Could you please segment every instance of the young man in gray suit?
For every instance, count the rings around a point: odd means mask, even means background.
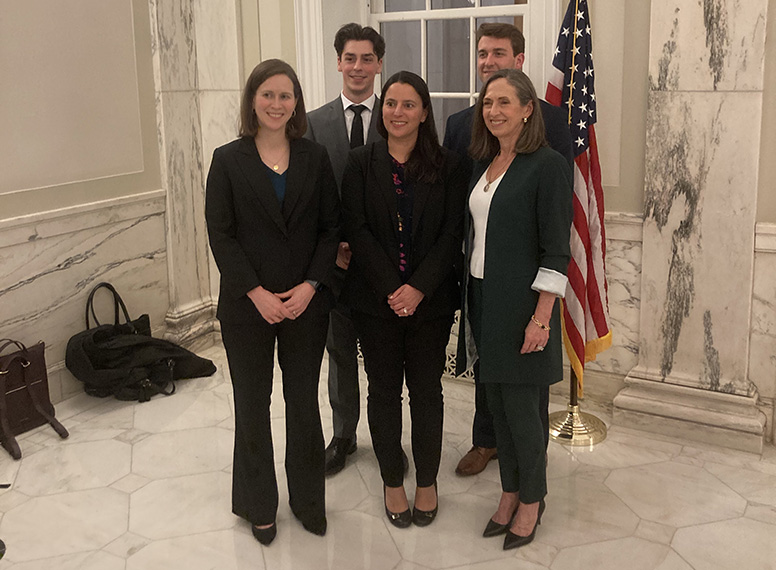
[[[334,45],[337,55],[337,70],[342,73],[343,85],[341,93],[336,99],[307,114],[308,130],[305,136],[325,146],[328,152],[337,182],[340,187],[350,149],[379,139],[375,124],[379,100],[374,93],[374,78],[381,71],[385,45],[384,38],[373,28],[351,23],[341,27],[335,36]],[[333,413],[334,436],[326,449],[325,462],[326,475],[332,475],[344,469],[347,456],[356,451],[356,430],[360,414],[360,406],[356,332],[348,308],[338,302],[330,314],[327,348],[329,356],[328,389]],[[340,241],[336,263],[334,294],[339,296],[351,255],[348,244]]]
[[[525,40],[522,32],[513,25],[502,23],[484,23],[477,29],[477,70],[480,80],[484,83],[491,74],[501,69],[522,69],[525,58]],[[492,416],[488,408],[485,392],[478,382],[478,367],[475,363],[475,414],[473,424],[473,446],[457,465],[456,474],[463,476],[474,475],[484,470],[488,462],[496,457],[496,443]],[[565,113],[560,109],[540,99],[547,141],[552,149],[564,156],[571,165],[573,161],[572,140]],[[467,157],[471,140],[472,122],[475,107],[473,106],[448,117],[443,146]],[[540,395],[540,411],[545,431],[545,444],[548,444],[549,432],[548,406],[549,402],[549,387],[544,387]]]

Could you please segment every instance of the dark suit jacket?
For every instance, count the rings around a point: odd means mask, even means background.
[[[337,96],[337,98],[307,114],[308,128],[305,137],[321,144],[327,148],[337,182],[338,187],[341,187],[343,173],[347,162],[350,146],[341,96]],[[380,103],[380,98],[376,97],[371,117],[366,144],[382,139],[376,130],[377,113]]]
[[[550,338],[544,351],[520,355],[525,330],[535,309],[539,294],[530,288],[541,266],[566,275],[570,257],[570,230],[572,219],[572,185],[571,170],[560,155],[546,146],[530,154],[518,154],[504,175],[493,196],[488,215],[483,286],[483,299],[480,343],[477,347],[480,365],[480,381],[548,385],[562,380],[562,353],[559,303],[555,303],[550,323]],[[464,303],[461,316],[456,365],[458,374],[463,373],[473,362],[467,362],[465,345],[467,323]],[[472,179],[472,189],[489,164],[485,162],[476,162]],[[468,272],[473,234],[467,239],[465,266]],[[467,234],[471,226],[467,215]]]
[[[306,139],[292,140],[285,195],[281,206],[252,138],[241,138],[216,149],[208,176],[206,192],[206,216],[210,245],[221,275],[221,282],[217,316],[220,320],[237,323],[251,323],[262,317],[246,294],[259,285],[272,292],[283,292],[308,279],[329,285],[339,240],[339,202],[334,175],[325,148]],[[307,310],[329,311],[332,295],[324,290],[315,295]]]
[[[549,146],[566,158],[571,166],[574,159],[572,140],[565,113],[559,108],[552,105],[540,99],[541,110],[545,125],[545,133]],[[471,141],[472,123],[475,106],[472,106],[459,112],[449,116],[447,121],[443,146],[452,150],[464,157],[469,157],[468,150]]]
[[[391,161],[386,140],[382,140],[352,151],[343,177],[342,192],[345,235],[354,254],[346,278],[342,299],[353,309],[376,316],[391,318],[395,315],[387,303],[387,296],[403,285],[399,270],[399,242],[396,192],[391,173]],[[468,171],[466,163],[457,155],[444,149],[444,161],[439,182],[432,184],[415,182],[413,190],[412,239],[410,255],[411,276],[407,282],[425,295],[415,314],[415,318],[426,319],[452,314],[460,305],[459,287],[454,265],[461,252]]]

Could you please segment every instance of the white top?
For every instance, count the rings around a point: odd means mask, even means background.
[[[487,183],[486,170],[475,185],[469,197],[469,207],[474,229],[474,238],[471,251],[470,266],[469,270],[472,277],[480,279],[484,278],[485,250],[485,245],[489,212],[492,200],[504,175],[498,177],[490,183],[489,190],[485,193],[485,187]],[[566,276],[551,269],[540,267],[531,288],[536,291],[546,291],[564,298],[568,281]]]
[[[346,127],[350,141],[350,135],[355,114],[353,110],[349,109],[349,105],[355,105],[359,104],[365,106],[366,108],[361,114],[364,129],[363,138],[364,142],[367,142],[369,127],[373,110],[376,100],[376,96],[374,93],[367,99],[360,103],[355,103],[351,101],[341,92],[341,98],[343,106],[346,123]]]

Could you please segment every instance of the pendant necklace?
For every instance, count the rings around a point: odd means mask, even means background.
[[[489,192],[492,183],[500,177],[503,173],[502,171],[498,176],[494,176],[492,180],[488,180],[488,171],[486,170],[485,177],[486,179],[486,183],[483,190],[485,193]],[[494,158],[494,160],[501,155],[499,150]],[[492,169],[493,162],[492,162],[488,170]],[[510,163],[511,163],[511,159],[507,164],[507,168]],[[506,169],[504,167],[504,172]]]
[[[278,160],[269,160],[269,163],[273,165],[271,167],[273,171],[277,172],[279,169],[279,163],[281,159],[285,156],[285,148],[284,150],[281,154]],[[269,158],[270,158],[267,154],[266,152],[262,153],[259,154],[262,154],[262,161],[264,157]]]

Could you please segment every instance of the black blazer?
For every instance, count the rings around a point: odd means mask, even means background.
[[[551,148],[565,157],[571,167],[574,159],[573,146],[566,115],[563,110],[540,99],[540,106],[545,125],[545,135]],[[468,150],[471,141],[472,123],[475,106],[472,106],[459,112],[449,116],[447,121],[443,146],[450,149],[464,157],[469,157]]]
[[[395,316],[387,303],[387,297],[402,285],[399,269],[399,250],[396,193],[391,171],[391,161],[386,140],[382,140],[351,151],[342,186],[343,224],[353,255],[347,274],[341,299],[353,309],[389,319]],[[413,183],[412,248],[410,252],[411,276],[407,282],[425,295],[415,314],[415,318],[426,319],[452,314],[460,305],[458,280],[455,269],[462,255],[461,250],[467,183],[469,176],[467,164],[456,154],[443,149],[444,159],[440,181],[434,184]]]
[[[285,197],[281,206],[252,138],[242,138],[215,149],[207,181],[205,209],[210,245],[221,275],[217,317],[223,321],[239,323],[255,322],[263,319],[246,293],[260,285],[271,292],[283,292],[309,279],[328,286],[336,255],[339,237],[339,202],[334,174],[326,151],[321,145],[305,139],[291,140],[291,146]],[[333,298],[326,290],[316,293],[307,310],[328,312]]]

